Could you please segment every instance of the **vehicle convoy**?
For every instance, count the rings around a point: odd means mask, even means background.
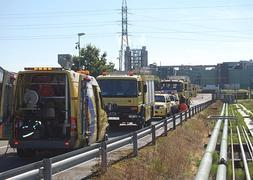
[[[15,77],[15,73],[9,72],[0,67],[0,139],[6,140],[10,138],[11,132],[11,120],[10,122],[11,114],[11,104],[13,97],[13,92]]]
[[[103,108],[100,89],[95,78],[84,73],[84,71],[76,72],[60,68],[40,67],[38,68],[26,68],[17,75],[13,107],[13,126],[12,137],[10,141],[11,147],[16,148],[19,156],[32,156],[36,151],[65,150],[69,150],[82,147],[98,141],[102,141],[105,137],[108,124],[106,113]]]
[[[183,97],[184,99],[184,104],[185,102],[188,107],[190,106],[190,87],[189,89],[190,83],[189,78],[188,78],[184,76],[169,76],[168,79],[164,80],[161,80],[161,92],[171,94],[178,94],[179,100]],[[171,108],[172,113],[176,113],[178,111],[176,106],[172,106],[172,110]]]
[[[143,127],[148,124],[149,124],[151,120],[154,113],[154,105],[155,101],[154,94],[154,77],[151,75],[137,75],[130,74],[126,75],[101,75],[96,78],[101,88],[103,98],[110,126],[119,126],[121,122],[127,123],[131,122],[138,125],[139,128]]]
[[[155,94],[155,108],[154,117],[159,117],[163,118],[170,114],[171,110],[171,105],[170,96],[167,94]]]

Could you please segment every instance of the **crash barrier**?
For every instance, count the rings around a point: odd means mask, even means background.
[[[118,137],[114,139],[105,141],[86,147],[79,149],[57,156],[30,164],[24,166],[0,173],[0,179],[14,178],[15,179],[37,179],[42,178],[48,180],[52,178],[52,175],[86,162],[99,157],[101,158],[101,167],[103,171],[106,171],[108,163],[107,158],[108,153],[123,147],[127,145],[132,144],[133,148],[133,155],[136,156],[138,155],[138,140],[139,140],[147,136],[151,135],[151,139],[150,144],[156,144],[156,139],[160,136],[157,132],[162,130],[163,131],[161,135],[167,135],[167,131],[176,129],[176,125],[182,125],[183,121],[184,121],[198,113],[208,107],[214,101],[209,101],[204,103],[194,106],[190,108],[185,112],[181,112],[172,116],[162,120],[153,125],[125,135]]]

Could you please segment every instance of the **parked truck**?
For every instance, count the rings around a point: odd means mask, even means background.
[[[154,93],[154,76],[150,75],[137,75],[130,74],[126,75],[101,75],[96,78],[101,88],[104,103],[105,107],[107,113],[110,126],[118,126],[122,123],[132,123],[137,124],[138,127],[141,128],[149,124],[153,116],[154,112],[154,106],[155,102]]]
[[[45,67],[31,67],[17,73],[16,83],[13,105],[12,120],[13,124],[12,131],[12,136],[10,142],[11,147],[17,148],[17,152],[20,157],[33,156],[38,151],[53,151],[62,150],[67,151],[83,147],[96,142],[104,140],[106,136],[106,130],[108,125],[106,112],[104,111],[102,101],[100,89],[95,78],[89,75],[83,71],[77,72],[61,68]]]
[[[161,80],[161,92],[171,94],[178,94],[179,100],[179,103],[182,103],[180,100],[184,99],[184,103],[186,103],[189,108],[190,103],[191,93],[190,82],[189,77],[183,76],[169,76],[167,79],[163,80]],[[177,107],[172,106],[171,112],[177,112]],[[179,105],[180,107],[180,104]]]

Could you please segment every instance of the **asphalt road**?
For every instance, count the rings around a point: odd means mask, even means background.
[[[19,158],[16,153],[15,149],[10,148],[6,149],[8,144],[7,141],[0,141],[0,172],[2,172],[19,167],[27,164],[41,160],[44,157],[28,158]],[[117,137],[121,135],[127,134],[135,131],[138,130],[137,126],[129,124],[130,125],[122,125],[118,128],[110,129],[108,135],[110,140],[111,139]],[[199,94],[197,97],[192,99],[192,106],[211,100],[212,97],[211,94]],[[153,124],[157,122],[157,120],[156,120],[151,123]],[[7,153],[6,151],[7,149]]]

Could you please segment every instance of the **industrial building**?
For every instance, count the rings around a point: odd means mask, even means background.
[[[125,71],[128,71],[132,69],[139,69],[144,67],[148,67],[148,51],[147,51],[145,46],[143,46],[142,49],[131,49],[128,47],[126,47],[125,54]]]
[[[177,75],[180,76],[189,76],[192,83],[200,85],[201,87],[210,86],[210,85],[224,89],[244,89],[253,88],[253,60],[248,61],[230,62],[225,62],[215,65],[189,65],[167,66],[163,66],[149,65],[153,73],[157,75],[162,79],[166,79],[167,76]]]

